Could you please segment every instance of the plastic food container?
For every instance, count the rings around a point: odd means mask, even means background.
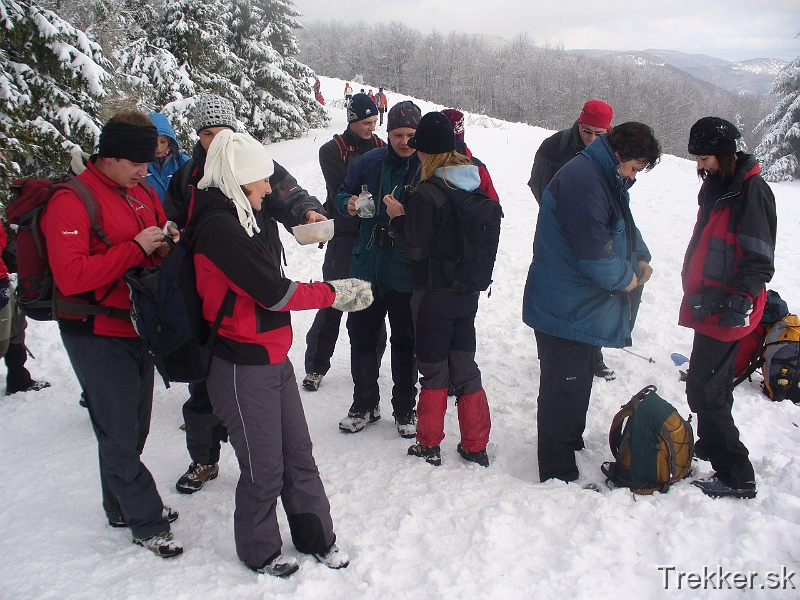
[[[299,244],[304,245],[329,241],[334,235],[334,220],[330,219],[328,220],[314,223],[295,226],[292,229],[292,233]]]

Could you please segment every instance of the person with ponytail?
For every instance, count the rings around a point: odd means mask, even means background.
[[[458,224],[447,189],[473,192],[479,188],[481,181],[478,168],[465,156],[457,152],[454,130],[448,118],[439,111],[424,115],[408,145],[416,149],[421,162],[421,180],[405,206],[390,195],[384,197],[392,230],[402,250],[410,257],[413,289],[411,302],[416,340],[416,350],[421,388],[417,409],[417,442],[408,449],[408,455],[421,457],[434,466],[441,465],[440,443],[444,438],[444,423],[449,385],[455,390],[461,438],[456,450],[466,460],[488,468],[489,460],[486,451],[491,424],[487,397],[482,385],[481,374],[475,359],[476,345],[475,321],[480,292],[460,292],[453,289],[452,270],[459,257]]]
[[[336,546],[330,507],[312,452],[312,446],[292,364],[287,356],[293,339],[289,311],[333,307],[343,311],[362,310],[372,303],[370,283],[354,279],[308,284],[288,280],[281,271],[279,254],[262,240],[255,214],[271,190],[269,178],[273,173],[274,165],[263,144],[248,135],[225,129],[217,133],[209,147],[204,173],[192,198],[192,211],[185,233],[195,244],[194,264],[203,313],[210,325],[224,309],[206,383],[213,410],[227,430],[241,470],[236,496],[234,531],[238,557],[252,570],[280,577],[289,576],[299,568],[296,559],[281,554],[282,543],[276,513],[278,496],[282,500],[295,548],[334,569],[346,567],[349,559]]]

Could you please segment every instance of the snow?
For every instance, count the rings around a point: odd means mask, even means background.
[[[0,398],[2,481],[0,485],[0,598],[114,598],[471,599],[731,598],[734,593],[715,577],[687,596],[687,578],[679,591],[674,570],[665,591],[665,565],[686,572],[758,572],[747,598],[798,598],[799,574],[783,590],[761,590],[769,572],[800,571],[800,406],[768,401],[755,381],[737,388],[734,415],[757,471],[758,497],[752,501],[711,500],[683,480],[666,493],[641,498],[624,489],[608,490],[598,467],[611,458],[606,436],[613,414],[638,390],[650,383],[686,417],[689,410],[670,353],[690,354],[692,331],[677,326],[682,258],[695,220],[698,182],[692,162],[667,155],[652,172],[640,174],[631,194],[633,214],[653,255],[654,276],[645,289],[631,351],[655,360],[654,365],[620,350],[606,350],[606,361],[618,373],[615,382],[595,380],[585,436],[586,449],[578,454],[580,483],[538,482],[536,455],[536,403],[539,369],[533,332],[521,322],[521,297],[531,253],[537,206],[526,184],[535,150],[551,131],[467,114],[466,142],[490,169],[506,215],[491,297],[483,293],[477,320],[479,361],[492,412],[488,470],[463,462],[456,453],[458,426],[452,397],[446,417],[442,467],[434,468],[405,454],[410,441],[399,439],[391,418],[388,354],[381,373],[384,419],[353,436],[337,431],[351,401],[347,332],[343,325],[332,368],[317,393],[301,392],[320,470],[329,496],[339,544],[352,558],[347,570],[332,571],[294,550],[284,514],[279,511],[285,553],[298,557],[301,570],[287,581],[253,574],[238,561],[234,548],[232,519],[238,467],[230,446],[223,445],[219,477],[193,496],[177,494],[174,484],[190,462],[179,426],[186,387],[178,384],[167,390],[157,381],[151,431],[142,459],[154,475],[165,503],[182,513],[172,529],[187,551],[179,558],[164,561],[130,543],[129,532],[108,527],[101,505],[95,440],[85,410],[78,405],[80,392],[54,323],[29,323],[28,344],[37,358],[27,363],[35,377],[52,382],[51,389]],[[271,145],[268,152],[316,196],[324,199],[325,187],[316,156],[319,146],[346,126],[343,108],[337,107],[345,82],[320,77],[332,121],[329,129],[313,129],[303,138]],[[800,182],[771,184],[778,202],[779,228],[773,284],[794,311],[800,310]],[[299,280],[319,279],[323,253],[314,246],[300,246],[286,234],[287,274]],[[315,313],[294,313],[295,341],[290,356],[301,378],[305,336]],[[709,462],[695,462],[695,476],[709,476]],[[581,488],[589,481],[599,485],[601,494]],[[388,92],[390,106],[407,97]],[[443,107],[420,101],[422,112]]]

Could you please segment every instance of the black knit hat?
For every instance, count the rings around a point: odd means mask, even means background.
[[[421,112],[418,106],[411,101],[403,101],[394,105],[388,113],[387,120],[387,133],[397,128],[406,127],[416,129],[420,120]]]
[[[456,145],[455,136],[453,127],[448,118],[442,112],[434,111],[426,114],[420,120],[414,136],[408,142],[409,147],[414,148],[427,154],[440,154],[450,152],[456,149]]]
[[[353,96],[347,108],[347,119],[348,123],[356,122],[378,114],[378,110],[373,100],[369,98],[366,94],[360,93]]]
[[[707,155],[722,156],[736,153],[736,140],[741,138],[741,133],[733,124],[726,120],[716,117],[706,117],[697,121],[691,128],[688,145],[688,153],[694,155]]]

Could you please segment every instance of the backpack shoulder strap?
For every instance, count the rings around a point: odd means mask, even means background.
[[[562,133],[560,140],[558,152],[559,158],[563,154],[566,149],[569,142],[572,130],[570,127],[569,129],[565,129]]]
[[[340,158],[344,164],[346,163],[349,156],[349,149],[346,143],[343,138],[340,134],[334,134],[333,138],[339,150]]]
[[[376,148],[381,148],[386,146],[386,144],[381,138],[374,134],[373,135],[373,140]]]
[[[63,186],[67,189],[71,189],[74,193],[84,201],[90,220],[92,229],[99,239],[111,248],[112,244],[99,224],[100,218],[100,207],[95,194],[91,188],[83,184],[77,178],[73,178],[61,184],[57,187]]]

